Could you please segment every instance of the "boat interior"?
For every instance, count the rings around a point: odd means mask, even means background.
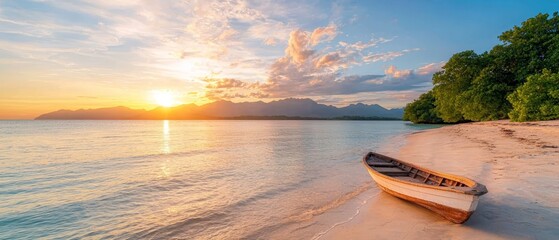
[[[389,157],[374,153],[369,153],[366,160],[368,165],[378,172],[391,177],[406,181],[435,186],[448,187],[472,187],[455,179],[450,179],[432,172],[423,170]]]

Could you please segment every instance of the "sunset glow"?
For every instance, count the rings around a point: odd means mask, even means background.
[[[482,52],[500,41],[494,37],[530,16],[556,8],[551,1],[516,8],[498,3],[483,3],[483,8],[472,2],[455,3],[459,12],[449,11],[448,6],[432,2],[367,1],[348,4],[335,1],[254,1],[246,0],[224,1],[213,0],[205,1],[23,1],[0,1],[0,119],[30,119],[47,112],[63,109],[97,108],[123,106],[139,109],[151,109],[158,106],[168,107],[186,103],[208,103],[220,100],[239,102],[271,101],[288,98],[309,98],[321,104],[344,106],[355,103],[378,104],[386,108],[400,108],[433,87],[430,79],[453,53],[469,49]],[[145,96],[155,89],[166,89],[173,93],[159,92]],[[483,18],[483,29],[477,26]]]
[[[152,90],[152,95],[153,99],[157,105],[164,107],[172,107],[180,104],[182,103],[178,100],[178,96],[174,92],[167,90],[154,90],[153,92]]]

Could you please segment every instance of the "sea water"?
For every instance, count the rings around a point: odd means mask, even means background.
[[[374,186],[359,159],[369,151],[378,151],[389,139],[426,128],[400,121],[248,121],[240,120],[206,121],[60,121],[0,121],[0,239],[60,239],[77,238],[162,239],[175,238],[200,239],[277,238],[279,232],[284,239],[305,236],[314,236],[344,219],[324,221],[319,218]]]

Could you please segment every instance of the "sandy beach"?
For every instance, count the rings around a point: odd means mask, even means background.
[[[559,234],[559,121],[552,121],[521,123],[514,123],[507,121],[495,121],[454,125],[412,134],[406,137],[404,145],[399,151],[384,149],[385,153],[409,162],[416,163],[429,168],[472,178],[486,185],[490,193],[482,196],[477,210],[466,224],[454,224],[433,213],[428,210],[397,198],[383,192],[371,199],[351,221],[337,226],[323,235],[320,239],[515,239],[556,239]]]

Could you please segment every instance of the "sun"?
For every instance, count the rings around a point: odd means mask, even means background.
[[[153,90],[152,93],[152,97],[156,104],[161,106],[164,107],[170,107],[175,106],[180,104],[180,101],[178,101],[177,96],[178,95],[173,92],[168,90]]]

